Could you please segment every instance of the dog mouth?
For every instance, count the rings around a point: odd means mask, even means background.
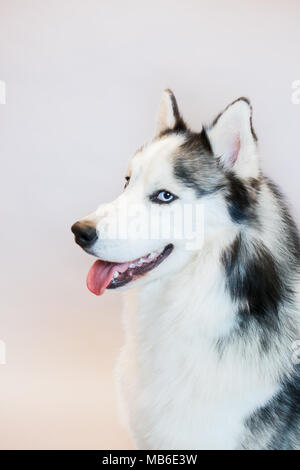
[[[125,285],[137,279],[161,264],[171,253],[174,247],[172,244],[168,244],[162,251],[155,251],[148,254],[135,260],[123,263],[118,263],[105,261],[98,259],[92,266],[87,277],[87,287],[94,294],[99,296],[103,294],[106,289],[114,289]]]

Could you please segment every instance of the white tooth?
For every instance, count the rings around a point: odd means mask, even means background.
[[[156,253],[155,252],[151,252],[149,256],[150,259],[152,259],[156,257]]]
[[[119,272],[117,271],[115,271],[113,277],[116,278],[119,276]]]
[[[134,268],[135,266],[135,264],[131,263],[129,266],[129,268]]]
[[[147,261],[143,258],[142,258],[138,261],[141,263],[143,263]]]

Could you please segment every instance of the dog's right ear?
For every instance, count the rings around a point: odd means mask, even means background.
[[[184,130],[186,127],[184,122],[180,115],[176,99],[173,93],[170,89],[166,89],[163,93],[160,104],[157,122],[157,129],[156,134],[159,136],[169,131],[176,130]]]
[[[224,168],[235,173],[239,176],[244,178],[257,177],[259,173],[259,161],[257,149],[257,139],[252,126],[252,108],[248,99],[242,97],[230,104],[215,120],[211,126],[207,130],[207,134],[214,154],[218,157],[219,161]]]

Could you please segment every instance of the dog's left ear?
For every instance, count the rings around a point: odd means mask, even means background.
[[[164,133],[169,130],[184,130],[185,126],[184,122],[180,115],[176,99],[173,93],[170,89],[166,89],[163,93],[160,104],[157,122],[157,132],[156,132],[158,136]]]
[[[211,127],[206,129],[209,140],[214,154],[219,160],[223,167],[234,172],[239,176],[243,178],[257,177],[259,172],[259,161],[257,151],[257,139],[252,126],[252,108],[249,101],[245,98],[240,98],[231,104],[216,118]]]

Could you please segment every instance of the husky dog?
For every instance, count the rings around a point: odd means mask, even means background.
[[[88,275],[87,284],[92,293],[100,295],[107,289],[127,290],[124,317],[126,340],[118,365],[118,380],[124,418],[138,449],[300,449],[300,370],[292,356],[293,345],[299,339],[300,299],[299,295],[300,251],[298,232],[279,190],[261,171],[255,133],[252,126],[252,110],[248,99],[241,98],[233,102],[208,126],[198,133],[190,131],[182,118],[173,93],[167,89],[163,95],[159,111],[157,133],[153,141],[136,152],[129,165],[124,192],[112,203],[101,207],[72,226],[78,245],[97,258]],[[171,210],[186,204],[195,205],[202,204],[204,217],[204,234],[200,249],[188,250],[185,238],[125,237],[115,237],[107,235],[123,208],[139,204],[141,217],[159,209],[162,223],[169,224]]]

